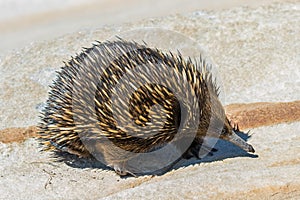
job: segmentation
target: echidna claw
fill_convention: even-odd
[[[116,173],[121,176],[125,176],[129,174],[135,177],[137,177],[137,175],[125,169],[120,167],[120,165],[114,165],[114,167],[113,167]]]
[[[230,122],[229,120],[229,123],[235,132],[240,132],[239,124],[234,122],[232,119]]]
[[[213,148],[211,148],[211,152],[217,152],[218,150],[219,149]]]

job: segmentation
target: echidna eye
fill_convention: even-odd
[[[226,126],[224,126],[221,132],[221,135],[226,135],[228,132],[228,130]]]

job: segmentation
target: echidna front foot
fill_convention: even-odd
[[[212,147],[203,143],[200,148],[198,152],[198,157],[202,158],[206,156],[206,155],[211,156],[215,155],[212,153],[219,151],[215,148],[212,148]]]
[[[215,148],[213,148],[207,145],[202,141],[194,141],[190,147],[185,153],[182,157],[185,159],[189,159],[193,157],[197,157],[195,158],[200,159],[206,156],[206,155],[213,156],[213,152],[219,151]]]

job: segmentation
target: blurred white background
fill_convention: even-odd
[[[204,0],[161,0],[157,1],[149,0],[145,0],[141,1],[137,0],[55,0],[0,0],[0,55],[12,50],[22,47],[36,41],[45,40],[60,36],[64,34],[87,29],[95,29],[107,25],[138,21],[146,18],[166,16],[171,14],[180,13],[185,13],[203,9],[210,10],[223,9],[240,5],[247,5],[254,6],[275,0],[254,0],[250,1],[246,0],[212,0],[208,1]]]

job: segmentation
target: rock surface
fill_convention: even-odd
[[[67,60],[84,46],[89,48],[94,40],[105,40],[115,35],[121,35],[125,32],[143,27],[154,27],[172,30],[194,39],[216,64],[225,104],[239,103],[299,101],[300,97],[300,41],[300,1],[289,0],[255,8],[240,7],[219,11],[199,11],[191,13],[141,21],[137,23],[118,26],[107,26],[99,29],[70,34],[53,40],[35,43],[0,57],[0,129],[37,125],[39,113],[47,96],[48,87],[62,63]],[[130,199],[186,199],[300,199],[300,193],[300,122],[294,122],[274,119],[270,117],[269,121],[277,121],[271,126],[258,127],[256,119],[252,119],[252,125],[246,125],[245,129],[251,128],[251,137],[247,140],[255,147],[257,156],[248,154],[234,146],[223,141],[219,141],[216,146],[219,150],[214,156],[205,158],[201,161],[191,160],[177,164],[173,170],[161,176],[152,177],[150,176],[121,178],[112,171],[102,166],[95,166],[87,160],[80,159],[73,163],[54,162],[49,152],[40,152],[38,143],[33,137],[21,143],[0,143],[0,199],[119,199],[123,198]],[[283,119],[290,119],[294,113],[292,108],[288,107],[291,111],[290,116],[285,112]],[[163,38],[157,37],[156,43],[164,43]],[[183,44],[179,37],[172,44]],[[252,109],[239,106],[240,111]],[[140,40],[141,35],[137,33],[133,36]]]
[[[300,101],[295,101],[293,102],[288,102],[282,103],[278,102],[274,103],[268,103],[264,102],[247,104],[231,104],[225,107],[228,119],[239,125],[239,130],[243,130],[256,127],[271,125],[282,123],[287,123],[296,121],[300,121]]]

